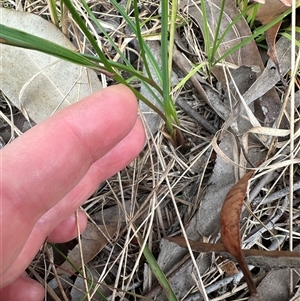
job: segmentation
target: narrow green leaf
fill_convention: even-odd
[[[56,3],[56,1],[54,0],[47,0],[48,5],[50,12],[50,16],[53,23],[54,24],[58,27],[59,25],[59,20],[57,12]]]
[[[152,76],[147,59],[144,45],[145,43],[143,37],[142,38],[140,19],[139,21],[139,16],[138,1],[136,0],[134,0],[134,12],[136,28],[136,33],[139,44],[140,50],[140,54],[144,63],[145,69],[147,74],[149,78],[152,78]]]
[[[169,16],[169,12],[168,1],[162,1],[161,4],[161,53],[162,71],[163,97],[164,109],[166,117],[166,124],[169,131],[172,137],[175,141],[176,132],[173,128],[173,122],[178,123],[176,111],[174,108],[174,104],[171,98],[170,91],[170,79],[169,75],[168,56],[169,49],[168,48]]]
[[[130,28],[135,36],[138,37],[137,26],[138,25],[134,23],[128,15],[126,11],[122,8],[116,0],[111,0],[111,2],[113,5],[123,17],[126,23]],[[143,61],[143,63],[148,64],[148,62],[149,59],[149,61],[155,72],[161,84],[162,82],[161,72],[156,60],[154,57],[147,44],[143,40],[143,45],[145,52],[147,56],[147,60],[145,61]],[[167,1],[163,1],[161,2],[165,2]]]
[[[60,45],[47,40],[13,28],[0,24],[0,43],[18,47],[40,51],[74,63],[96,69],[99,69],[99,64],[97,64],[84,57],[84,56]]]
[[[178,300],[168,280],[159,266],[155,258],[151,252],[147,245],[145,245],[143,249],[143,255],[144,255],[151,270],[162,287],[169,301],[178,301]],[[143,240],[142,236],[138,233],[138,238],[140,246],[143,245]]]
[[[77,24],[83,32],[97,53],[101,60],[104,66],[109,72],[113,73],[114,71],[108,62],[107,58],[106,57],[99,47],[94,37],[88,29],[83,20],[73,5],[71,1],[72,0],[62,0],[65,5],[68,9],[72,15],[73,19],[75,20]]]
[[[264,33],[267,30],[276,24],[291,13],[291,9],[290,9],[283,13],[267,25],[259,27],[258,29],[254,31],[254,33],[250,36],[246,38],[240,43],[234,47],[233,47],[221,56],[215,63],[216,64],[220,62],[228,56],[247,44],[248,43],[252,40]],[[297,7],[299,7],[300,6],[300,2],[298,3],[297,1]]]

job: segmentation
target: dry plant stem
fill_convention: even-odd
[[[42,285],[46,286],[45,290],[50,296],[53,300],[54,301],[61,301],[61,299],[59,298],[51,287],[45,283],[44,279],[42,278],[41,277],[32,267],[28,267],[28,269],[34,276]]]
[[[291,301],[296,301],[300,300],[300,287],[298,287],[297,291],[292,299],[289,300]]]
[[[240,272],[238,274],[231,276],[226,277],[218,281],[217,281],[210,285],[206,287],[206,293],[209,294],[210,294],[221,289],[223,287],[233,282],[234,283],[238,283],[243,276],[243,274],[244,273]],[[192,294],[183,300],[188,301],[198,301],[203,300],[199,294]],[[248,267],[250,271],[251,270],[255,267],[251,265],[248,266]]]
[[[278,250],[282,244],[286,241],[287,237],[287,235],[283,236],[275,237],[273,242],[271,244],[268,249],[271,251]]]
[[[121,276],[124,260],[125,262],[126,253],[128,249],[127,250],[128,243],[127,245],[128,239],[128,235],[129,237],[130,233],[128,230],[125,241],[126,241],[126,246],[120,254],[119,260],[119,264],[115,275],[114,288],[113,292],[112,293],[112,300],[115,300],[117,295],[118,290],[118,286],[121,281],[122,275]],[[119,183],[121,197],[123,207],[124,205],[124,192],[122,183],[121,178],[120,171],[117,175]],[[125,214],[126,217],[125,218],[127,222],[127,217]],[[123,288],[121,285],[121,290],[123,290]],[[124,296],[121,297],[121,298],[122,299]]]
[[[89,290],[89,286],[87,280],[86,274],[86,270],[84,260],[83,251],[82,246],[80,233],[80,229],[78,221],[78,210],[76,210],[76,223],[78,239],[78,243],[80,252],[80,256],[81,262],[82,270],[84,281],[84,283],[86,291],[86,296],[88,301],[90,301],[91,300]]]
[[[177,98],[177,103],[189,116],[193,118],[208,131],[212,134],[214,134],[219,130],[212,125],[202,116],[194,110],[193,109],[187,102],[179,98],[178,100]]]
[[[240,226],[240,215],[248,184],[248,180],[250,179],[254,172],[255,171],[249,171],[238,181],[228,193],[223,204],[221,212],[221,237],[222,243],[226,250],[235,257],[240,267],[244,274],[251,295],[256,297],[258,295],[254,281],[251,273],[248,267],[241,249]]]
[[[12,107],[10,103],[6,97],[4,97],[9,108],[10,112],[10,120],[1,110],[0,113],[0,118],[4,120],[3,121],[9,125],[11,129],[11,135],[10,140],[14,139],[15,137],[15,133],[17,136],[21,136],[22,134],[22,132],[15,126],[14,121],[14,116],[12,111]]]
[[[47,247],[46,245],[47,254],[49,259],[49,263],[51,264],[51,268],[52,270],[61,294],[64,300],[64,301],[68,301],[68,297],[66,295],[61,282],[58,274],[57,271],[56,267],[53,261],[53,256],[51,256],[48,245]]]
[[[275,224],[283,214],[287,208],[289,203],[287,196],[286,198],[285,196],[284,201],[280,208],[276,209],[278,210],[278,213],[270,220],[266,223],[263,224],[259,230],[258,230],[252,235],[243,241],[243,245],[246,246],[248,247],[246,248],[251,248],[255,243],[262,235],[264,233],[267,231],[271,231],[274,228]]]
[[[249,195],[249,203],[253,204],[252,205],[252,206],[256,206],[254,204],[255,197],[259,194],[263,187],[272,181],[277,175],[277,173],[271,171],[262,177],[261,178],[251,190],[250,194]]]
[[[295,64],[296,50],[296,29],[295,31],[296,25],[296,1],[294,0],[292,3],[292,34],[291,57],[291,72],[292,74],[290,86],[291,91],[290,104],[290,159],[293,160],[294,158],[294,145],[295,123],[294,115],[295,101],[295,88],[294,90],[296,74],[298,68]],[[290,188],[289,199],[290,203],[289,204],[289,250],[292,251],[293,249],[293,197],[294,175],[294,165],[292,164],[290,165],[289,184]],[[290,270],[290,293],[292,296],[293,290],[293,272],[294,271]],[[298,54],[297,62],[299,63],[299,56]]]
[[[287,196],[290,192],[290,187],[289,187],[282,189],[271,194],[265,198],[263,198],[259,197],[254,199],[251,205],[254,207],[258,206],[259,204],[262,205],[268,204],[274,201],[284,197]],[[300,189],[300,181],[296,182],[295,182],[293,186],[293,192],[294,192]]]
[[[246,259],[247,264],[255,266],[260,267],[266,270],[278,269],[289,268],[295,268],[299,267],[300,263],[300,252],[294,251],[284,251],[272,250],[268,251],[253,249],[242,249],[242,253],[243,253]],[[214,252],[221,255],[223,258],[235,261],[235,258],[227,252],[222,244],[206,243],[195,241],[189,240],[188,242],[194,252],[201,253],[203,252],[206,253]],[[167,239],[185,248],[187,247],[186,241],[184,237],[180,236],[181,237],[168,237]]]
[[[62,2],[62,6],[61,10],[63,10],[63,14],[61,18],[61,20],[62,32],[68,37],[69,37],[68,26],[68,20],[69,22],[68,14],[68,10],[66,6],[62,1],[61,4]]]
[[[188,249],[190,253],[192,261],[195,267],[195,271],[197,275],[197,282],[199,286],[200,287],[198,287],[205,301],[209,300],[205,290],[204,284],[201,275],[198,265],[196,264],[196,260],[191,249],[189,245],[188,244]],[[166,177],[166,181],[169,191],[171,199],[175,209],[176,215],[177,217],[181,228],[185,237],[186,241],[188,241],[185,230],[185,228],[182,222],[175,198],[173,192],[173,187],[172,187],[168,177]],[[163,157],[159,157],[160,163],[164,170],[168,167]]]
[[[187,246],[192,260],[195,267],[196,272],[197,274],[197,278],[195,275],[195,280],[197,281],[197,285],[199,290],[202,294],[203,297],[205,301],[209,301],[200,272],[198,267],[196,263],[196,260],[192,251],[192,250],[188,244]],[[186,241],[188,241],[187,235],[185,231],[185,228],[182,222],[174,196],[172,192],[171,186],[168,180],[168,178],[166,178],[168,185],[169,186],[172,199],[176,213],[177,216],[182,230],[185,237]]]

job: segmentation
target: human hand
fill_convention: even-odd
[[[145,136],[142,124],[137,117],[137,102],[131,91],[124,86],[120,85],[104,89],[89,97],[59,112],[27,132],[2,149],[0,153],[0,301],[13,301],[24,300],[39,301],[44,299],[44,288],[38,283],[28,277],[24,272],[46,239],[50,242],[60,243],[68,241],[77,236],[75,211],[96,189],[99,183],[110,177],[123,168],[137,156],[143,147]],[[82,232],[86,225],[86,216],[83,211],[79,211],[78,220]]]

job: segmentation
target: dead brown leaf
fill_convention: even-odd
[[[89,222],[86,229],[82,235],[81,240],[83,259],[85,264],[89,262],[104,248],[107,243],[107,236],[111,236],[116,233],[117,227],[110,227],[101,225],[97,227],[93,224]],[[81,268],[81,261],[79,245],[76,245],[68,254],[68,261],[66,261],[58,268],[58,272],[62,274],[72,275],[77,272],[76,268],[79,269]]]
[[[291,7],[292,3],[291,0],[268,0],[262,1],[254,0],[253,2],[263,3],[259,8],[256,15],[256,19],[264,25],[268,24],[274,20],[280,15]],[[265,31],[265,35],[268,46],[268,55],[273,61],[280,75],[282,81],[282,74],[279,67],[279,63],[275,46],[276,42],[276,38],[277,34],[282,22],[280,21],[270,28]]]
[[[248,184],[248,180],[252,177],[254,171],[249,171],[238,181],[228,193],[223,204],[221,212],[221,224],[220,226],[222,243],[226,250],[235,257],[244,275],[246,281],[248,285],[249,290],[252,296],[258,296],[255,284],[251,273],[246,262],[244,255],[241,248],[240,227],[240,215]]]
[[[278,16],[287,10],[291,7],[291,0],[271,0],[259,1],[255,0],[252,2],[257,2],[262,4],[259,8],[256,15],[256,19],[260,21],[263,25],[266,25],[277,18]]]
[[[238,273],[238,270],[234,262],[232,261],[227,261],[223,263],[220,266],[220,267],[226,274],[230,276],[234,275]]]

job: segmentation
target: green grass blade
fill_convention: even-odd
[[[151,270],[162,287],[169,301],[178,301],[178,300],[169,282],[161,269],[158,264],[155,258],[151,252],[147,245],[145,245],[143,249],[143,255],[144,255]],[[137,234],[140,246],[144,245],[143,244],[143,240],[142,236],[138,233]]]
[[[113,47],[114,49],[120,56],[127,66],[132,68],[134,71],[134,69],[126,57],[113,40],[102,25],[100,23],[98,19],[96,18],[91,10],[85,0],[81,0],[81,2],[83,6],[88,14],[90,18],[100,30],[108,40]]]
[[[261,5],[262,4],[257,3],[255,4],[249,5],[247,4],[243,10],[243,15],[245,16],[247,15],[247,22],[249,23],[249,27],[252,28],[254,27],[255,19],[256,19],[256,15],[258,10]],[[247,10],[248,12],[250,8],[250,12],[248,15],[247,12]]]
[[[161,50],[162,72],[162,79],[163,97],[164,109],[166,117],[166,124],[171,135],[174,138],[176,134],[175,133],[173,127],[173,121],[178,122],[176,111],[174,108],[174,104],[171,98],[170,93],[170,79],[169,75],[168,56],[168,30],[169,18],[168,1],[162,1],[161,4]]]
[[[178,7],[178,0],[173,0],[171,3],[171,12],[170,29],[169,48],[169,54],[173,54],[174,48],[175,34],[176,26],[176,22]],[[168,67],[169,77],[171,79],[172,71],[173,56],[169,55]]]
[[[207,63],[205,62],[203,62],[201,63],[190,71],[174,88],[173,89],[174,92],[182,88],[188,81],[188,80],[202,69],[204,69]]]
[[[89,41],[100,58],[103,64],[108,71],[113,73],[114,71],[110,65],[106,57],[99,47],[96,41],[93,36],[90,32],[82,19],[70,0],[62,0],[65,5],[68,9],[72,15],[73,18],[82,31],[85,35]]]
[[[55,56],[73,63],[89,67],[95,69],[99,69],[99,64],[93,62],[82,55],[60,45],[39,37],[30,34],[19,30],[14,28],[8,27],[0,23],[0,42],[4,44],[28,49],[37,50],[47,54]]]
[[[163,102],[164,120],[169,130],[171,135],[174,135],[172,122],[175,121],[178,125],[178,120],[176,111],[172,100],[169,93],[170,89],[170,82],[168,77],[164,77],[163,73],[164,71],[168,72],[167,63],[168,65],[168,59],[163,59],[168,56],[168,10],[164,12],[166,12],[166,23],[161,26],[165,26],[165,30],[162,29],[162,31],[165,35],[161,39],[162,49],[165,54],[162,58],[162,70],[160,70],[156,60],[142,36],[139,25],[140,23],[135,14],[136,23],[134,23],[122,7],[114,0],[110,1],[122,16],[126,23],[130,27],[132,31],[137,37],[139,41],[141,48],[146,55],[145,57],[143,54],[143,62],[145,65],[149,62],[152,66],[155,71],[158,78],[161,83],[162,81],[162,89],[156,87],[157,91],[159,91],[163,97]],[[157,99],[156,95],[152,91],[148,89],[146,84],[146,87],[151,94],[155,97],[159,104],[161,101]],[[161,6],[167,4],[167,1],[162,1]],[[149,68],[147,72],[148,73],[151,81],[151,76]],[[138,2],[134,2],[136,11]],[[154,106],[146,103],[150,108]],[[165,87],[167,86],[169,87],[166,91]],[[166,94],[168,96],[166,99]],[[166,66],[163,65],[166,64]]]
[[[289,33],[285,32],[283,33],[280,34],[280,35],[285,37],[290,40],[292,39],[292,37]],[[298,48],[300,48],[300,41],[296,40],[295,39],[295,43]]]
[[[141,25],[139,19],[139,13],[138,4],[137,0],[134,0],[134,12],[136,28],[136,34],[138,41],[140,49],[140,54],[146,70],[146,72],[149,78],[152,78],[152,75],[149,66],[146,56],[146,51],[144,46],[145,44],[145,42],[142,36],[141,29]]]
[[[223,41],[230,30],[234,27],[237,22],[247,14],[247,11],[251,10],[253,7],[257,6],[257,4],[253,4],[255,5],[247,6],[247,10],[244,10],[239,14],[231,21],[229,26],[227,27],[223,33],[220,38],[217,38],[216,49],[218,48]],[[238,46],[236,50],[240,48],[241,48],[240,43],[235,46]],[[223,14],[219,16],[222,20]],[[249,39],[248,43],[250,41]]]
[[[112,65],[112,61],[109,61],[99,47],[95,40],[93,36],[89,31],[73,5],[72,6],[71,0],[62,0],[71,13],[73,18],[84,33],[97,53],[102,63],[109,72],[114,72]],[[118,82],[126,85],[134,92],[136,96],[140,96],[139,98],[144,102],[152,109],[162,117],[164,114],[157,108],[153,105],[144,97],[138,92],[134,89],[125,81],[121,75],[116,74],[113,78]],[[129,17],[120,6],[118,3],[115,3],[119,11],[126,20],[128,22],[134,27],[134,25],[131,21]],[[133,68],[128,68],[129,73]],[[84,8],[88,8],[87,6]],[[111,1],[114,2],[116,1]]]
[[[153,80],[146,77],[139,71],[138,71],[120,63],[113,61],[110,60],[109,62],[113,68],[118,70],[125,71],[136,77],[140,80],[144,82],[145,86],[148,87],[149,92],[154,91],[149,87],[152,87],[156,89],[161,95],[163,94],[162,89]],[[85,57],[93,61],[101,63],[101,60],[96,56],[91,55],[87,54],[81,54]],[[161,106],[161,108],[163,108],[163,104],[161,100],[160,100],[154,93],[153,96]]]
[[[211,43],[210,42],[209,23],[207,17],[206,10],[206,6],[205,2],[207,1],[201,1],[201,10],[203,18],[203,34],[204,40],[205,52],[207,56],[209,64],[210,64],[213,62],[213,58],[211,55],[211,51],[210,47]]]
[[[233,47],[225,53],[218,59],[215,61],[215,65],[216,64],[220,62],[225,59],[225,58],[239,49],[244,46],[252,40],[261,35],[265,33],[264,32],[276,24],[291,13],[291,9],[290,9],[283,13],[274,20],[268,24],[264,26],[259,27],[258,29],[254,31],[254,33],[250,36],[246,38],[240,43]],[[300,5],[300,3],[297,3],[297,7],[299,7]],[[226,31],[225,31],[223,35],[225,35]],[[238,17],[234,19],[236,20]]]
[[[145,87],[156,101],[160,104],[161,108],[163,108],[163,102],[157,96],[153,91],[151,87],[155,88],[161,96],[163,94],[162,90],[158,84],[153,81],[148,65],[148,61],[145,55],[142,56],[144,65],[147,69],[148,78],[138,71],[134,69],[134,68],[126,58],[112,39],[100,23],[95,17],[85,1],[86,0],[82,0],[83,5],[90,17],[95,23],[96,25],[110,42],[111,44],[118,53],[125,63],[126,65],[118,63],[113,61],[109,61],[112,67],[118,70],[126,71],[140,79],[145,85]],[[142,26],[138,23],[137,27],[131,20],[125,11],[119,5],[119,4],[112,1],[116,8],[131,28],[138,38],[140,48],[142,54],[147,54],[150,62],[155,62],[153,67],[158,73],[159,69],[158,66],[150,51],[145,42],[139,29]],[[142,98],[144,102],[153,109],[153,106],[150,106],[148,101],[145,101],[145,98]],[[155,111],[161,116],[162,112]],[[97,57],[93,57],[97,60]],[[115,79],[118,81],[120,79]]]
[[[77,53],[67,48],[63,47],[58,44],[49,41],[44,39],[4,25],[0,24],[0,41],[1,43],[17,47],[40,51],[67,61],[87,67],[97,70],[102,71],[107,71],[100,68],[97,62],[101,62],[100,58],[93,57],[93,60],[86,55]],[[130,88],[139,99],[144,102],[160,116],[164,120],[166,119],[163,113],[136,90],[131,87],[125,80],[120,81]],[[125,65],[115,63],[115,67],[122,67],[123,70],[134,73],[141,78],[142,75],[136,71],[135,73],[131,69],[127,69]],[[153,84],[150,80],[148,84]],[[146,82],[149,79],[144,78]]]
[[[107,32],[94,15],[85,0],[81,0],[82,4],[89,16],[95,23],[96,25],[101,31],[109,41],[115,50],[120,56],[125,63],[125,65],[120,63],[109,60],[109,64],[116,70],[120,70],[125,71],[135,76],[144,83],[145,87],[156,101],[160,104],[161,108],[163,108],[163,104],[162,102],[153,91],[153,90],[150,86],[154,88],[162,95],[162,90],[152,79],[150,74],[149,78],[146,77],[141,73],[134,68],[116,44],[111,38]],[[141,50],[144,49],[143,45],[145,43],[141,36],[139,40]],[[103,62],[100,60],[98,60],[96,56],[89,56],[91,60],[95,59],[100,62]],[[143,57],[144,61],[147,58]],[[145,66],[149,66],[146,63]],[[138,24],[137,29],[140,25]]]
[[[57,12],[56,3],[56,1],[54,0],[47,0],[48,8],[49,6],[50,16],[53,23],[56,27],[59,27],[59,20]]]
[[[212,63],[215,56],[220,43],[219,40],[219,35],[222,22],[224,12],[225,4],[225,0],[222,0],[221,6],[220,8],[220,12],[217,24],[213,41],[213,45],[210,59]],[[221,40],[222,42],[222,39]]]
[[[130,28],[132,31],[134,35],[138,37],[137,26],[131,19],[121,6],[119,4],[116,0],[112,0],[110,1],[113,5],[123,17],[126,23]],[[143,41],[143,46],[148,59],[148,60],[144,61],[143,63],[147,64],[149,60],[149,62],[152,66],[161,84],[162,82],[161,72],[156,60],[154,57],[147,44]],[[167,1],[162,1],[162,3],[166,2]]]

